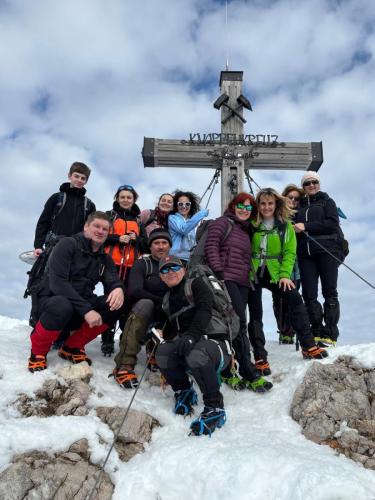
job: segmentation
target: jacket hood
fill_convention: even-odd
[[[320,191],[319,192],[312,196],[307,196],[307,195],[302,198],[300,204],[302,206],[307,206],[312,202],[314,202],[320,200],[327,200],[330,198],[328,194],[324,192]]]
[[[136,203],[134,203],[130,210],[126,210],[121,207],[117,201],[114,201],[113,206],[113,210],[120,214],[124,216],[129,215],[135,217],[139,216],[141,211],[140,210],[140,209]]]
[[[71,187],[70,183],[68,182],[64,183],[60,186],[60,192],[64,192],[70,195],[81,197],[84,197],[86,193],[86,189],[85,188],[81,188]]]

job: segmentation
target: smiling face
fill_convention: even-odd
[[[320,182],[315,179],[307,179],[303,184],[303,188],[305,192],[308,196],[312,196],[316,194],[320,191]]]
[[[261,195],[259,200],[258,207],[259,212],[261,216],[264,220],[271,219],[275,216],[274,215],[276,207],[276,201],[273,195]]]
[[[161,208],[159,209],[165,212],[169,212],[172,210],[173,206],[173,198],[172,196],[168,194],[165,194],[161,196],[158,203],[158,207]]]
[[[286,196],[287,200],[287,203],[290,208],[295,209],[298,207],[300,199],[300,194],[299,192],[295,190],[291,190]]]
[[[178,213],[179,213],[185,218],[187,218],[189,214],[191,208],[191,204],[190,199],[186,196],[180,196],[178,199],[177,203],[177,207]]]
[[[84,226],[84,235],[87,239],[91,240],[92,247],[95,252],[99,247],[104,243],[108,236],[110,228],[110,223],[106,220],[98,218],[94,218],[91,222],[87,223],[87,221]]]
[[[172,265],[173,266],[167,266],[170,272],[166,273],[161,273],[159,274],[160,278],[169,288],[177,286],[182,280],[184,278],[185,274],[186,271],[184,267]],[[172,267],[176,269],[178,268],[178,270],[174,271],[171,269]]]
[[[87,183],[87,179],[86,175],[77,172],[73,172],[73,173],[68,175],[68,178],[70,182],[71,187],[77,188],[79,189],[83,188],[86,183]]]
[[[234,209],[235,215],[239,220],[247,220],[249,219],[251,215],[252,207],[251,200],[249,199],[245,199],[243,203],[238,203],[235,207]]]
[[[117,200],[121,208],[125,210],[130,210],[134,203],[134,196],[133,192],[125,190],[123,190],[119,192],[117,196]]]

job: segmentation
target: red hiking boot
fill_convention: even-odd
[[[34,355],[31,351],[30,359],[29,357],[28,364],[28,370],[32,373],[39,371],[45,370],[47,367],[47,359],[46,355]]]
[[[260,375],[265,376],[267,376],[271,374],[271,371],[270,366],[267,360],[261,359],[255,361],[255,366]]]
[[[326,350],[318,346],[313,346],[313,347],[306,349],[302,348],[302,354],[304,359],[323,359],[329,356]]]
[[[59,357],[60,357],[69,361],[73,363],[73,364],[77,364],[86,361],[90,366],[92,363],[91,359],[87,356],[84,349],[72,348],[71,348],[64,345],[59,349],[58,353]]]

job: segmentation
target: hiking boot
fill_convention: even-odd
[[[292,334],[293,335],[281,334],[280,332],[279,337],[279,344],[294,344],[294,335]]]
[[[59,350],[58,353],[59,357],[60,357],[69,361],[74,364],[77,364],[86,361],[90,366],[92,363],[91,359],[87,356],[84,349],[75,348],[71,348],[67,346],[63,345]]]
[[[319,338],[316,342],[318,346],[323,348],[334,347],[336,346],[336,341],[328,337],[319,337]]]
[[[313,347],[306,349],[302,348],[302,354],[304,359],[323,359],[327,357],[328,357],[328,355],[327,351],[318,346],[313,346]]]
[[[191,432],[189,433],[197,436],[202,435],[208,435],[211,437],[216,428],[221,428],[225,424],[226,418],[225,410],[222,408],[217,408],[209,407],[205,406],[202,412],[198,418],[193,421],[190,427]]]
[[[189,389],[182,390],[175,392],[175,404],[174,411],[176,414],[185,416],[193,413],[192,405],[197,405],[198,401],[198,396],[192,385],[191,385]]]
[[[255,366],[260,375],[265,376],[267,376],[271,374],[271,371],[270,366],[267,360],[261,359],[255,361]]]
[[[108,330],[104,332],[103,331],[101,338],[102,338],[101,345],[101,351],[106,358],[106,356],[110,357],[114,352],[114,338],[115,332],[112,330]]]
[[[47,367],[47,359],[46,355],[34,355],[31,351],[30,359],[29,357],[28,364],[28,370],[32,373],[39,371],[45,370]]]
[[[246,384],[238,375],[232,374],[228,377],[223,377],[225,376],[221,375],[221,380],[231,388],[231,389],[240,391],[246,389]]]
[[[133,370],[122,368],[114,369],[112,374],[109,377],[113,376],[115,380],[119,385],[125,389],[135,389],[139,386],[139,382],[135,373]]]
[[[273,386],[273,384],[262,377],[261,376],[251,381],[245,381],[245,384],[248,389],[253,391],[257,393],[265,393],[271,390]]]

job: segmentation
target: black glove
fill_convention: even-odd
[[[187,334],[182,336],[177,340],[176,345],[176,353],[180,356],[186,356],[189,354],[193,347],[195,343],[195,338],[192,336]]]

